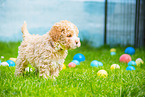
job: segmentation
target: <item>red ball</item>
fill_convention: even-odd
[[[72,67],[76,67],[76,64],[72,62],[71,62],[67,65],[71,68]]]
[[[123,56],[122,54],[119,60],[120,62],[129,63],[127,62],[131,61],[131,56],[127,54],[123,54]]]

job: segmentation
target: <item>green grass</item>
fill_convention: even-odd
[[[23,76],[17,77],[16,78],[14,74],[15,70],[15,67],[6,67],[0,66],[0,96],[4,97],[7,96],[24,96],[22,97],[31,96],[47,97],[52,96],[56,97],[69,96],[74,96],[81,97],[88,96],[86,97],[95,96],[95,97],[102,96],[106,96],[115,97],[122,96],[120,97],[129,96],[141,96],[139,97],[145,96],[145,63],[143,66],[139,67],[134,67],[137,69],[134,71],[126,71],[127,64],[125,63],[121,63],[119,62],[119,58],[124,52],[125,48],[117,47],[117,54],[114,56],[110,56],[110,50],[109,46],[105,46],[98,48],[93,48],[86,45],[74,50],[69,51],[69,53],[65,61],[65,64],[68,65],[68,63],[72,61],[73,57],[76,53],[81,53],[85,55],[86,58],[87,59],[75,68],[71,68],[67,67],[66,69],[61,71],[58,78],[55,79],[57,80],[39,78],[39,76],[34,74],[36,73],[34,72],[27,73]],[[4,61],[8,60],[11,57],[17,57],[18,51],[18,47],[20,44],[20,42],[17,43],[11,42],[8,43],[0,42],[0,56],[4,56],[5,58],[0,60]],[[136,49],[136,51],[135,55],[131,56],[133,60],[137,60],[135,59],[141,57],[144,61],[145,59],[145,49]],[[102,62],[104,66],[102,67],[94,68],[96,67],[91,67],[90,64],[92,60],[97,60]],[[102,78],[97,76],[97,72],[102,69],[107,70],[108,74],[108,78]],[[110,66],[114,63],[119,64],[121,68],[120,70],[115,70],[111,71]]]

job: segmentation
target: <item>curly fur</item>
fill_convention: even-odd
[[[23,39],[23,40],[20,46],[19,47],[18,56],[16,62],[16,67],[15,74],[18,75],[22,74],[29,63],[34,67],[35,67],[37,72],[39,72],[39,76],[42,76],[46,78],[48,77],[52,77],[54,78],[58,76],[59,75],[59,71],[61,70],[69,49],[75,49],[75,48],[80,46],[80,40],[78,37],[78,33],[79,33],[78,29],[75,25],[70,22],[66,20],[62,21],[61,21],[53,25],[53,26],[49,32],[41,36],[39,35],[30,35],[27,29],[27,25],[25,21],[22,27]]]

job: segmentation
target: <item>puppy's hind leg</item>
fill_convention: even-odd
[[[24,58],[23,59],[21,55],[21,58],[19,57],[20,55],[19,55],[16,61],[16,66],[15,75],[17,76],[23,74],[23,73],[25,69],[28,65],[28,61]]]

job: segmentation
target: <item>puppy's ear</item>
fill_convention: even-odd
[[[62,29],[60,25],[54,25],[51,29],[49,33],[50,36],[54,42],[59,41],[61,34],[62,33],[64,29]]]

